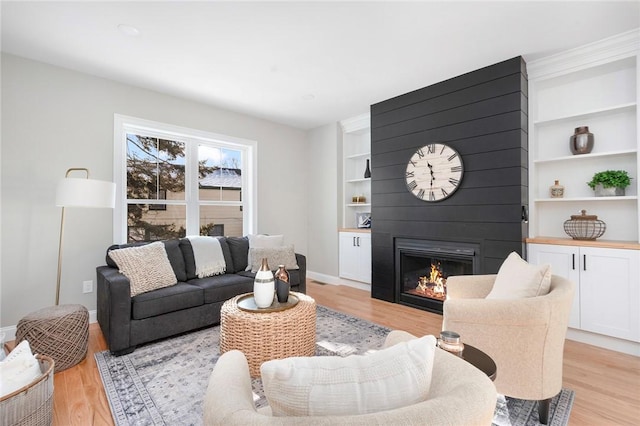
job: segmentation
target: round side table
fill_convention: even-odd
[[[260,377],[260,365],[268,360],[299,356],[311,356],[315,355],[316,331],[316,304],[314,299],[304,294],[291,292],[300,300],[297,304],[289,309],[273,312],[252,312],[243,310],[238,307],[237,300],[247,295],[240,295],[226,301],[221,309],[220,354],[235,349],[240,350],[246,356],[252,377]]]
[[[33,352],[51,357],[55,363],[55,372],[61,371],[80,363],[85,357],[88,349],[89,321],[89,312],[83,305],[69,304],[49,307],[30,313],[18,322],[16,333],[16,345],[23,340],[27,340]]]

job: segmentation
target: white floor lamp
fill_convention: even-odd
[[[47,355],[54,360],[55,372],[61,371],[77,364],[86,357],[88,346],[89,324],[89,313],[85,306],[78,304],[59,305],[62,263],[65,214],[65,207],[76,207],[113,208],[115,203],[115,183],[89,179],[89,170],[85,168],[69,168],[66,173],[64,179],[59,182],[56,193],[56,205],[62,207],[58,260],[55,306],[45,308],[27,315],[18,322],[16,329],[16,344],[23,340],[28,340],[33,352]],[[87,173],[85,178],[69,178],[70,173],[80,171]]]
[[[89,170],[86,168],[71,168],[67,170],[64,179],[59,182],[56,193],[56,205],[62,207],[58,259],[56,294],[55,304],[59,306],[59,300],[61,279],[65,214],[65,208],[70,207],[97,208],[114,208],[115,202],[115,184],[111,182],[89,179]],[[70,178],[69,175],[76,171],[81,171],[86,173],[86,178]]]

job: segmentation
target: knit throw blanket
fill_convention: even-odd
[[[197,277],[201,278],[215,275],[224,274],[226,270],[226,264],[219,240],[216,238],[205,236],[190,236],[188,238],[192,246],[195,262]]]

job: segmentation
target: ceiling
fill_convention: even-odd
[[[529,61],[640,27],[640,1],[584,1],[514,1],[310,2],[166,1],[114,2],[2,1],[2,51],[31,59],[138,86],[303,129],[309,129],[368,111],[369,105],[520,55]],[[120,24],[132,26],[140,32],[135,37],[117,29]]]

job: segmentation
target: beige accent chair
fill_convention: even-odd
[[[539,401],[538,410],[541,423],[546,424],[548,420],[549,402],[562,388],[563,349],[574,292],[574,283],[559,276],[552,275],[550,291],[547,295],[517,299],[485,299],[493,287],[496,275],[450,276],[447,281],[447,298],[443,307],[443,329],[459,333],[462,342],[469,344],[485,352],[496,362],[497,376],[494,383],[500,394],[520,399]]]
[[[252,395],[252,388],[248,364],[243,353],[235,350],[224,353],[219,359],[211,375],[204,401],[204,424],[209,426],[216,425],[312,425],[422,425],[491,425],[498,395],[492,381],[485,374],[457,356],[436,348],[431,386],[428,399],[417,404],[392,410],[360,415],[345,416],[273,417],[268,407],[256,410]],[[392,331],[387,337],[384,348],[416,337],[402,331]]]

